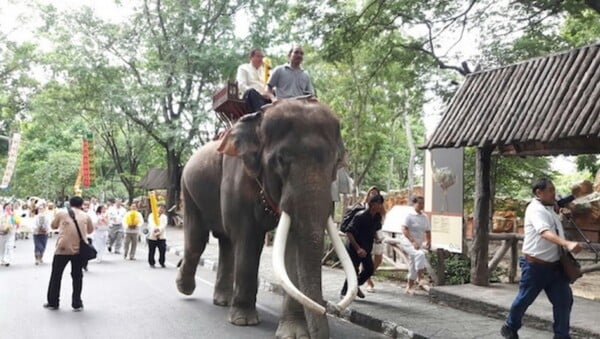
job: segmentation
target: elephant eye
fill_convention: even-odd
[[[290,157],[284,152],[278,152],[272,158],[271,162],[272,161],[271,165],[275,168],[282,174],[286,173],[290,163]]]

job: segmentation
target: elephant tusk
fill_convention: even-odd
[[[348,285],[348,289],[346,294],[343,298],[337,305],[342,310],[349,306],[349,305],[355,298],[358,288],[357,275],[354,266],[340,237],[338,234],[338,230],[331,217],[328,220],[327,230],[337,255],[340,260],[347,278]]]
[[[290,296],[304,306],[316,313],[322,315],[326,313],[326,308],[308,297],[296,288],[290,280],[285,267],[285,249],[291,222],[290,216],[286,212],[282,211],[278,225],[273,245],[272,265],[274,270],[275,276],[280,282],[282,287],[286,292]]]

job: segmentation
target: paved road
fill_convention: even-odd
[[[0,338],[36,339],[41,338],[81,339],[158,338],[268,338],[274,337],[280,310],[281,298],[275,294],[261,291],[258,297],[258,307],[262,322],[258,327],[237,327],[227,323],[227,308],[213,306],[212,299],[214,272],[200,267],[197,276],[197,289],[190,298],[177,293],[175,282],[177,257],[169,253],[167,268],[150,268],[145,261],[146,248],[138,248],[138,261],[124,261],[120,255],[108,255],[102,263],[89,263],[90,271],[84,274],[84,284],[82,297],[85,307],[84,312],[78,313],[72,312],[70,306],[71,280],[69,275],[70,267],[65,270],[61,295],[61,308],[57,311],[50,311],[43,308],[50,271],[50,264],[55,238],[49,240],[49,250],[45,257],[46,264],[39,266],[33,264],[33,244],[31,239],[17,241],[13,263],[10,267],[0,267]],[[381,335],[337,318],[330,318],[331,338],[387,338]]]

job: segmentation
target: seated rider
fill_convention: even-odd
[[[309,95],[314,96],[315,92],[310,78],[306,71],[301,66],[304,53],[301,45],[296,45],[289,51],[288,56],[289,63],[276,67],[273,71],[267,85],[267,90],[268,96],[273,102],[277,100]]]
[[[243,98],[246,103],[246,109],[248,113],[256,112],[264,105],[271,102],[269,94],[265,92],[265,84],[263,62],[264,54],[260,49],[256,48],[251,50],[249,57],[251,62],[240,65],[237,70],[236,78],[239,91],[243,94]]]

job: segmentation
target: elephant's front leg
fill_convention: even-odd
[[[232,302],[229,314],[229,320],[232,324],[240,326],[257,325],[260,321],[256,308],[256,298],[258,287],[258,273],[260,257],[262,250],[265,232],[254,230],[250,236],[240,237],[236,240],[234,245],[235,257],[234,280],[234,288]]]
[[[232,243],[230,239],[224,236],[219,236],[219,255],[217,277],[213,297],[213,304],[220,306],[230,306],[233,291],[234,253]]]

